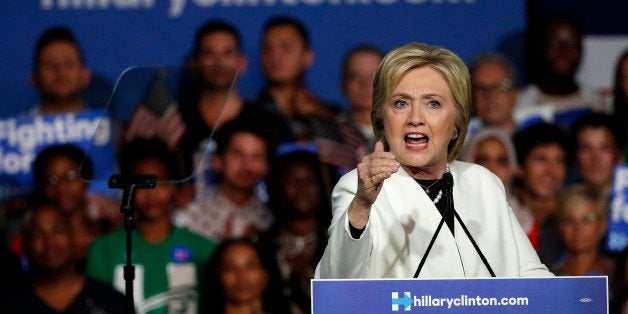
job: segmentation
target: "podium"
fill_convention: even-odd
[[[545,313],[557,314],[562,313],[608,313],[608,278],[604,276],[585,277],[517,278],[439,279],[376,279],[344,280],[318,279],[312,280],[312,314],[371,313]]]

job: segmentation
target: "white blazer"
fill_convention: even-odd
[[[347,210],[357,190],[357,170],[353,170],[342,177],[334,188],[332,195],[333,218],[328,230],[329,238],[328,244],[315,272],[315,278],[412,278],[442,217],[435,205],[419,185],[402,167],[384,182],[382,189],[371,209],[369,220],[359,239],[354,239],[350,234]],[[454,160],[449,166],[454,182],[453,191],[454,207],[498,277],[547,277],[553,275],[539,259],[507,202],[504,188],[499,178],[481,166]],[[445,278],[490,277],[490,273],[457,220],[454,221],[454,237],[445,223],[441,229],[421,271],[419,278]]]

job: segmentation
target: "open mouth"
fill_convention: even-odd
[[[427,135],[420,133],[407,133],[404,138],[404,140],[407,145],[407,146],[412,147],[421,148],[427,145],[429,141],[429,137]]]

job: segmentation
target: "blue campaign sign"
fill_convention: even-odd
[[[607,241],[607,248],[613,252],[621,252],[628,244],[628,167],[624,166],[617,166],[614,173],[613,184],[610,199],[610,206],[609,227]]]
[[[115,166],[113,153],[112,126],[110,118],[103,115],[102,110],[86,110],[81,112],[49,115],[31,115],[5,119],[0,120],[0,186],[3,192],[2,197],[24,196],[32,191],[34,179],[32,169],[33,163],[38,153],[49,145],[71,143],[84,150],[92,162],[95,178],[100,178],[114,173]],[[94,185],[91,190],[103,188]]]
[[[608,279],[604,276],[585,277],[517,278],[453,279],[393,279],[349,280],[312,280],[312,314],[394,313],[416,312],[423,313],[450,313],[454,312],[475,313],[589,313],[608,313]]]

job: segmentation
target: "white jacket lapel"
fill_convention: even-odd
[[[415,270],[425,253],[432,238],[442,218],[436,207],[414,179],[408,175],[403,168],[399,168],[398,172],[389,179],[389,183],[384,188],[390,208],[404,228],[406,235],[410,242],[410,257],[416,260],[407,262],[413,266]],[[420,277],[465,277],[456,242],[447,225],[443,224],[434,244],[421,271]]]

